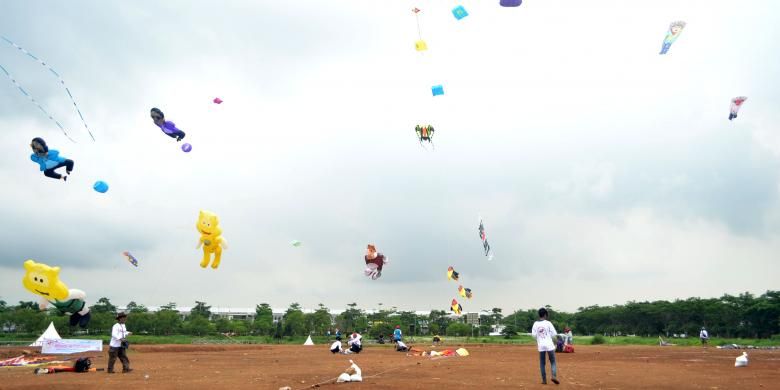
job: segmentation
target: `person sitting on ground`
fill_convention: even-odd
[[[442,341],[439,335],[434,335],[432,341],[434,345],[439,345]]]
[[[362,350],[362,341],[361,343],[362,336],[356,332],[353,332],[350,336],[349,340],[348,341],[349,348],[346,353],[360,353]]]
[[[339,334],[337,337],[336,335],[336,341],[333,342],[330,347],[330,351],[334,354],[339,353],[343,353],[344,351],[342,347],[341,338]]]
[[[410,348],[404,343],[400,340],[395,340],[396,347],[396,351],[401,352],[408,352]]]
[[[666,341],[660,336],[659,337],[659,345],[662,346],[674,346],[675,344],[670,343]]]

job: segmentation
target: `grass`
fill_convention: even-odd
[[[171,336],[133,335],[129,339],[132,344],[191,344],[195,343],[214,344],[226,343],[249,344],[284,344],[299,345],[305,343],[306,336],[287,337],[277,340],[270,336],[237,336],[233,337],[217,336],[170,335]],[[535,345],[535,341],[530,335],[518,335],[506,340],[503,336],[462,337],[452,336],[443,336],[444,345],[469,344],[496,344],[519,345]],[[604,345],[614,346],[627,345],[658,345],[659,341],[657,337],[616,336],[618,337],[603,337]],[[780,339],[776,338],[768,339],[740,339],[710,338],[709,346],[715,346],[731,344],[762,346],[780,346]],[[0,334],[0,345],[28,345],[37,339],[38,335],[22,334]],[[680,339],[670,338],[665,341],[681,346],[697,346],[701,345],[699,338],[690,338]],[[406,337],[405,341],[410,344],[432,345],[432,336],[419,336],[417,337]],[[73,335],[65,338],[92,339],[101,339],[106,345],[110,339],[109,335]],[[574,336],[574,345],[591,345],[595,336]],[[333,337],[319,336],[312,336],[313,342],[319,345],[328,344],[333,341]],[[365,344],[375,344],[374,340],[365,337]],[[391,341],[386,345],[392,345]]]

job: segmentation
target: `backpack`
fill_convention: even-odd
[[[88,357],[84,357],[76,360],[74,367],[76,372],[88,372],[91,366],[91,361]]]

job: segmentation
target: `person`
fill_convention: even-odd
[[[705,346],[707,345],[709,337],[707,330],[703,327],[702,327],[700,331],[700,335],[699,335],[701,342],[702,345]]]
[[[379,345],[380,344],[385,344],[384,334],[380,334],[377,341]]]
[[[121,311],[116,317],[117,323],[112,326],[111,339],[109,345],[109,358],[107,370],[107,373],[114,373],[114,365],[118,357],[121,362],[123,367],[123,373],[128,373],[132,371],[130,367],[130,362],[126,354],[126,350],[128,345],[126,338],[132,334],[132,332],[128,332],[125,325],[128,315]]]
[[[368,243],[365,258],[366,269],[364,270],[364,274],[374,280],[378,279],[381,275],[383,265],[389,262],[383,254],[377,252],[375,245]]]
[[[397,340],[395,340],[396,346],[396,351],[401,352],[407,352],[411,349],[408,346],[399,339]]]
[[[571,328],[567,327],[565,327],[564,330],[564,340],[565,344],[569,345],[573,344],[573,336]]]
[[[396,325],[395,329],[393,333],[393,337],[395,341],[400,341],[402,338],[402,332],[400,328],[400,325]]]
[[[439,335],[434,335],[432,339],[433,344],[435,345],[439,345],[441,343],[441,339]]]
[[[558,335],[553,325],[548,319],[549,312],[544,307],[538,310],[539,320],[534,323],[531,331],[532,335],[537,342],[540,362],[540,367],[542,379],[542,384],[547,384],[546,378],[545,355],[548,354],[551,365],[552,380],[556,385],[560,383],[557,378],[557,367],[555,357],[555,345],[552,339]]]
[[[31,146],[33,153],[30,157],[32,161],[38,163],[40,169],[44,174],[45,176],[59,180],[67,181],[68,176],[72,171],[74,167],[74,161],[60,156],[58,151],[53,149],[50,150],[43,139],[39,137],[32,139]],[[54,171],[62,167],[66,167],[65,176]]]
[[[153,120],[154,124],[158,126],[165,134],[172,138],[176,138],[177,142],[182,140],[186,135],[184,132],[177,128],[173,121],[165,121],[164,113],[160,109],[155,107],[151,109],[151,117]]]
[[[353,332],[348,340],[349,349],[345,352],[348,353],[360,353],[362,350],[362,341],[361,343],[362,336],[356,332]]]
[[[334,354],[339,353],[343,353],[344,351],[342,347],[341,338],[340,334],[336,336],[336,341],[333,342],[330,347],[330,351]]]
[[[341,337],[341,333],[339,329],[337,327],[335,330],[335,335],[340,341]]]

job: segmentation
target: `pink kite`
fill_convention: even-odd
[[[217,97],[212,101],[217,104],[220,104],[224,101]]]

